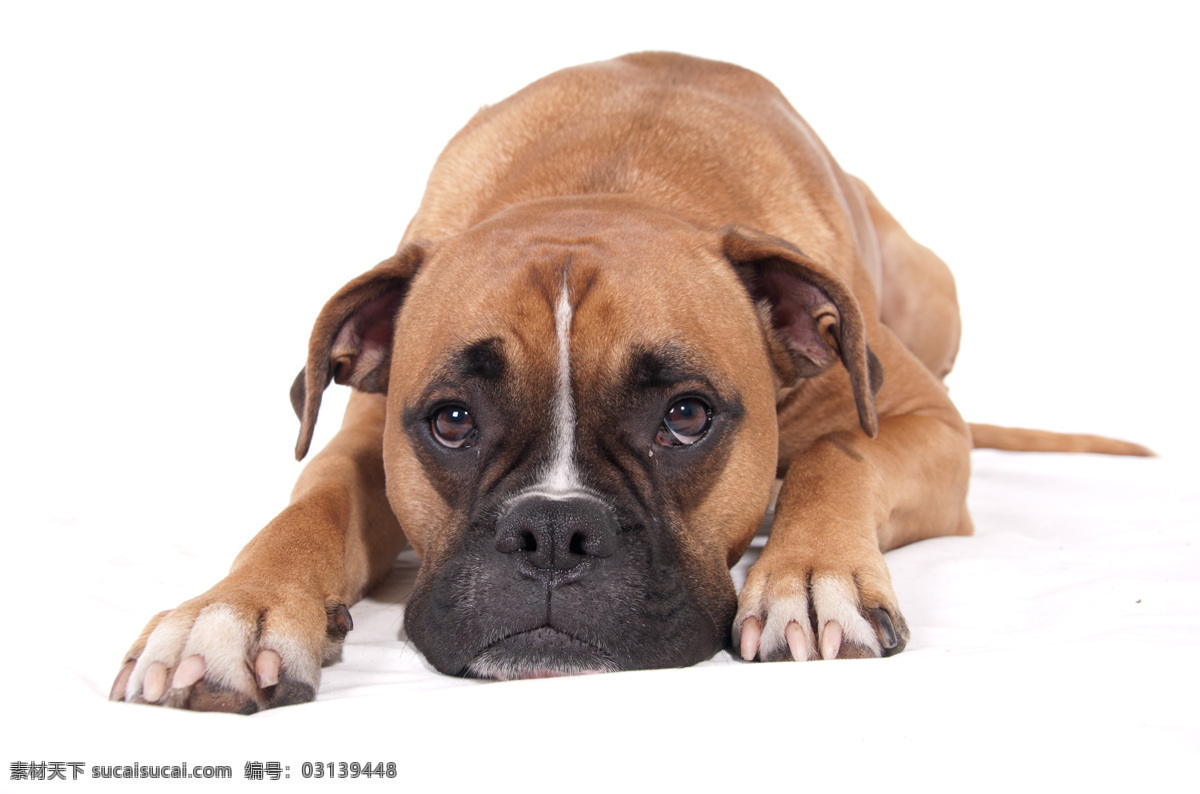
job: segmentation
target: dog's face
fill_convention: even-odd
[[[701,232],[670,218],[594,200],[526,205],[431,246],[412,246],[352,283],[327,306],[314,334],[310,371],[327,355],[332,379],[388,394],[384,452],[389,502],[423,563],[404,618],[407,633],[435,667],[446,673],[504,678],[687,665],[705,659],[725,645],[737,601],[728,569],[746,549],[765,511],[776,468],[777,431],[774,405],[780,370],[798,366],[778,349],[797,347],[787,324],[775,323],[755,299],[774,300],[783,269],[755,276],[751,288],[718,234]],[[819,316],[816,307],[792,306],[780,314]],[[321,374],[309,372],[309,395],[322,387]],[[815,346],[804,361],[828,354]]]
[[[509,214],[431,250],[399,314],[388,393],[389,419],[385,451],[390,502],[423,562],[406,614],[407,633],[440,671],[506,678],[573,672],[687,665],[708,657],[724,644],[737,601],[727,567],[746,547],[762,517],[775,468],[776,433],[772,375],[754,306],[727,262],[695,233],[663,217],[624,216],[581,207],[564,212]]]

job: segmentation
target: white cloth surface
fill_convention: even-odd
[[[326,667],[316,703],[249,716],[184,714],[104,700],[122,653],[150,613],[218,576],[215,553],[199,560],[169,549],[131,553],[112,541],[111,526],[71,526],[74,553],[61,555],[62,526],[30,519],[37,531],[19,559],[6,559],[8,586],[30,597],[10,605],[17,630],[39,641],[7,655],[8,713],[22,716],[5,743],[6,760],[58,758],[96,763],[230,763],[239,779],[246,761],[281,761],[297,779],[303,761],[396,761],[406,781],[479,785],[524,774],[573,775],[572,788],[607,791],[611,785],[715,787],[764,776],[876,785],[913,777],[937,789],[998,790],[1028,783],[1043,791],[1054,785],[1147,786],[1188,772],[1200,747],[1200,694],[1194,670],[1200,643],[1200,500],[1193,466],[1170,460],[976,452],[970,498],[977,534],[917,543],[887,555],[912,638],[905,652],[890,659],[747,665],[725,652],[693,668],[506,683],[461,680],[434,673],[401,634],[402,602],[417,565],[410,553],[401,556],[385,585],[352,609],[355,623],[340,660]],[[48,571],[71,586],[45,590],[39,579]]]

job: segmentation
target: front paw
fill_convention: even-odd
[[[131,648],[112,687],[110,699],[197,710],[251,713],[262,709],[314,700],[323,660],[335,654],[353,623],[344,604],[294,594],[270,593],[225,580],[204,595],[154,617]]]
[[[881,553],[877,559],[862,560],[858,566],[822,566],[811,562],[771,560],[765,556],[752,568],[739,598],[739,608],[733,624],[733,640],[743,659],[767,661],[881,657],[902,652],[910,635],[892,589]]]

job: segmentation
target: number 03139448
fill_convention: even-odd
[[[362,763],[358,762],[304,762],[301,766],[302,777],[307,779],[332,778],[340,779],[365,777],[370,778],[395,778],[397,774],[396,762],[390,762]]]

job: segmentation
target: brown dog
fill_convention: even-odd
[[[422,567],[404,619],[408,635],[435,668],[449,674],[508,678],[693,664],[732,642],[746,659],[811,659],[895,654],[908,638],[882,552],[923,538],[972,532],[965,504],[972,436],[941,385],[958,351],[959,317],[952,275],[935,255],[910,239],[861,182],[844,174],[784,98],[763,78],[733,66],[666,54],[641,54],[555,73],[478,115],[446,148],[397,253],[341,289],[321,311],[292,397],[302,424],[296,455],[308,450],[323,390],[331,380],[355,387],[341,430],[302,472],[290,505],[242,550],[227,577],[206,593],[154,618],[132,648],[113,687],[113,698],[201,709],[251,710],[312,699],[321,669],[351,626],[347,609],[380,578],[407,541],[421,555]],[[771,538],[738,597],[729,574],[763,519],[776,477],[783,477]],[[1013,437],[1001,429],[979,428],[989,444],[1066,443],[1056,436]]]

